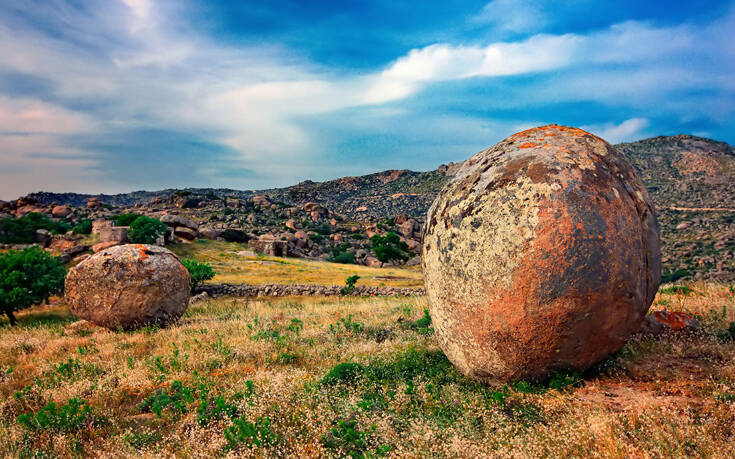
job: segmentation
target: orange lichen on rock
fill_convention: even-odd
[[[425,228],[422,261],[429,308],[441,349],[463,374],[485,381],[538,378],[558,369],[585,369],[619,349],[630,335],[638,330],[657,290],[660,278],[660,256],[658,226],[646,189],[632,167],[614,147],[580,129],[552,125],[520,132],[527,142],[517,145],[518,133],[466,161],[454,180],[444,188],[429,211]],[[528,148],[542,144],[544,148]]]
[[[147,253],[146,254],[146,249],[144,245],[142,244],[137,244],[136,247],[138,250],[139,255],[141,260],[146,261],[149,257]]]
[[[691,314],[683,312],[654,311],[651,315],[654,319],[670,329],[677,331],[692,327],[696,320],[696,318]]]
[[[87,258],[69,271],[65,281],[65,300],[72,313],[97,325],[113,329],[131,329],[152,324],[163,325],[177,320],[187,308],[190,294],[190,277],[186,269],[173,252],[161,247],[150,245],[137,244],[116,246]]]

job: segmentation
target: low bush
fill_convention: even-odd
[[[141,216],[140,214],[132,213],[121,214],[110,218],[113,222],[114,221],[116,226],[130,226],[137,218]]]
[[[92,221],[88,219],[83,219],[78,222],[72,229],[75,234],[86,235],[90,234],[92,230]]]
[[[92,420],[92,408],[76,398],[72,398],[65,404],[57,406],[54,402],[50,402],[36,413],[26,413],[17,418],[18,423],[30,430],[39,431],[74,432],[89,424]]]
[[[227,428],[224,432],[229,448],[233,449],[242,444],[259,446],[264,445],[270,445],[278,443],[278,438],[271,428],[271,421],[269,417],[258,417],[254,423],[248,421],[244,416],[243,417],[233,420],[233,424]]]
[[[167,231],[167,226],[159,220],[151,217],[143,216],[139,216],[129,225],[129,229],[127,235],[129,240],[134,243],[147,244],[155,244],[159,238],[164,237]]]
[[[185,259],[181,261],[190,274],[192,286],[195,286],[204,281],[212,279],[216,273],[209,264],[197,262],[196,260],[190,259]]]
[[[6,243],[29,244],[35,242],[36,231],[40,229],[48,230],[51,234],[64,234],[72,229],[65,223],[55,221],[43,214],[37,213],[30,213],[18,218],[6,218],[0,219],[0,243]]]
[[[221,236],[225,241],[230,242],[242,243],[246,243],[249,239],[248,235],[244,231],[233,229],[226,229]]]
[[[408,245],[403,241],[401,241],[400,236],[394,232],[388,232],[385,236],[375,235],[370,238],[372,250],[378,260],[384,263],[392,261],[407,261],[410,257]]]
[[[353,293],[355,289],[357,281],[361,278],[357,275],[353,275],[353,276],[348,277],[345,282],[346,286],[341,288],[340,293],[343,295],[347,295]]]

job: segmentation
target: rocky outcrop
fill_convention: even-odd
[[[466,161],[454,180],[439,195],[428,214],[423,246],[423,270],[432,319],[441,348],[458,369],[469,376],[486,381],[542,377],[557,369],[585,369],[622,347],[631,334],[638,331],[657,290],[660,279],[659,229],[647,191],[631,166],[614,147],[587,132],[573,128],[551,125],[518,133]]]
[[[139,244],[118,246],[100,251],[71,269],[65,280],[65,300],[73,314],[97,325],[112,329],[131,329],[153,324],[165,325],[178,319],[187,308],[190,292],[190,278],[186,269],[172,252],[161,247]]]
[[[196,231],[200,226],[192,220],[188,218],[177,215],[167,214],[161,216],[160,219],[161,222],[169,226],[174,228],[179,227],[183,227],[191,229]]]

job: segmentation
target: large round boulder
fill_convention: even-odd
[[[94,324],[112,329],[132,329],[153,324],[164,325],[177,320],[187,308],[190,294],[190,275],[174,253],[164,248],[152,245],[130,244],[112,247],[99,252],[83,261],[69,271],[65,283],[65,300],[73,314]]]
[[[658,224],[646,189],[622,154],[605,141],[580,129],[551,125],[520,132],[467,160],[432,205],[425,224],[422,263],[431,316],[441,348],[462,373],[486,381],[541,378],[556,370],[585,369],[621,348],[631,334],[638,330],[660,284],[660,248]]]

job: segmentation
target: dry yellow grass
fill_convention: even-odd
[[[336,457],[352,453],[358,457],[384,454],[395,457],[733,457],[735,450],[735,345],[726,328],[735,320],[735,297],[727,285],[694,285],[691,294],[659,294],[653,308],[697,313],[703,328],[697,333],[633,338],[621,352],[581,377],[563,374],[546,383],[488,387],[473,383],[457,374],[438,349],[434,336],[415,324],[426,305],[424,298],[293,298],[266,300],[224,298],[192,306],[177,324],[168,328],[123,332],[64,330],[74,319],[62,304],[19,313],[20,327],[12,329],[0,322],[0,456],[173,456]],[[18,422],[19,415],[39,413],[51,400],[61,405],[76,397],[92,406],[93,414],[70,430],[31,429]],[[158,416],[139,405],[157,390],[172,393],[177,381],[192,391],[192,399],[182,401],[180,411],[166,405]],[[251,425],[259,435],[230,443],[225,434],[239,419],[245,433]],[[320,382],[341,362],[358,362],[364,366],[344,369],[333,385]],[[235,410],[217,417],[212,409],[216,395]],[[208,394],[203,413],[199,412],[203,392]]]
[[[247,250],[247,246],[243,244],[204,240],[199,240],[190,244],[176,244],[171,247],[173,251],[183,258],[191,258],[211,264],[217,274],[210,282],[215,283],[244,283],[258,285],[270,283],[332,285],[344,285],[346,278],[353,275],[361,276],[357,284],[372,286],[412,287],[423,287],[422,275],[418,267],[408,268],[374,268],[357,265],[329,263],[292,258],[242,256],[237,253]]]

